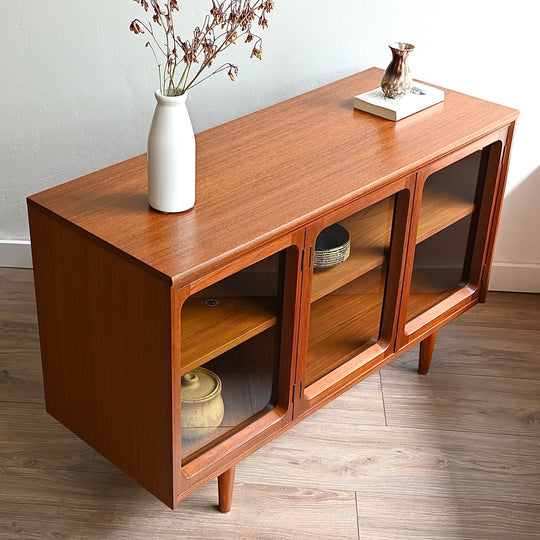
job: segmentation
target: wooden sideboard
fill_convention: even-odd
[[[145,154],[29,197],[28,202],[46,404],[49,413],[170,507],[217,476],[221,511],[230,510],[236,463],[412,346],[420,342],[420,372],[428,372],[437,330],[485,298],[517,111],[446,89],[444,102],[395,123],[353,109],[353,96],[378,86],[383,71],[373,68],[220,126],[197,135],[197,200],[192,211],[168,215],[155,212],[147,206]],[[220,376],[225,413],[219,428],[194,433],[182,425],[182,376],[201,365]],[[339,222],[351,235],[350,257],[344,262],[328,269],[314,269],[315,242],[322,230]]]

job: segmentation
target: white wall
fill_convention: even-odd
[[[386,43],[395,40],[409,41],[417,46],[410,59],[414,77],[520,109],[521,114],[516,135],[500,232],[495,255],[492,289],[540,291],[540,214],[537,208],[540,197],[540,165],[537,101],[540,78],[535,59],[537,24],[533,1],[458,0],[444,5],[428,0],[381,0],[375,3],[364,0],[275,0],[276,7],[269,17],[270,29],[263,31],[264,45],[263,61],[250,60],[248,46],[236,45],[229,59],[240,66],[239,78],[232,84],[225,74],[214,77],[192,92],[187,103],[197,132],[372,66],[386,67],[391,57]],[[145,14],[133,0],[63,0],[24,2],[0,1],[0,32],[2,36],[0,103],[0,265],[24,265],[28,260],[28,231],[25,202],[26,196],[145,151],[145,142],[154,104],[153,91],[157,84],[157,72],[149,50],[144,48],[144,38],[128,32],[130,20]],[[188,31],[201,19],[211,0],[180,0]],[[184,27],[179,17],[177,27]]]

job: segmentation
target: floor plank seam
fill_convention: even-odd
[[[381,397],[383,409],[384,419],[384,423],[385,427],[388,427],[388,422],[387,417],[385,400],[384,395],[384,390],[382,378],[382,370],[379,370],[378,374],[379,378],[379,382],[381,390]]]
[[[532,506],[540,508],[540,503],[532,502],[524,502],[513,500],[507,500],[486,498],[453,496],[451,497],[447,496],[435,495],[430,494],[430,498],[437,499],[445,499],[455,501],[469,502],[482,503],[488,503],[497,504],[503,502],[504,504]]]
[[[356,516],[357,534],[358,540],[361,540],[360,525],[360,518],[358,508],[359,507],[358,500],[358,493],[359,492],[355,491],[355,504]]]
[[[122,478],[127,482],[133,482],[132,489],[139,489],[139,486],[127,474],[113,466],[115,468],[111,468],[111,464],[107,462],[108,470],[100,470],[95,468],[91,469],[77,467],[69,468],[65,466],[60,467],[21,465],[0,465],[0,472],[5,473],[9,471],[16,476],[18,471],[31,472],[40,471],[66,473],[76,475],[81,473],[87,475],[102,475],[108,478],[113,477]],[[349,492],[352,490],[338,490],[344,492]]]
[[[511,505],[524,506],[531,506],[540,508],[540,503],[534,502],[505,499],[485,498],[479,498],[475,496],[468,497],[451,495],[445,495],[430,493],[429,498],[435,500],[446,501],[444,500],[459,502],[487,503],[492,504],[498,504],[502,503]],[[355,492],[357,497],[363,495],[362,489]],[[364,492],[369,495],[372,492]]]
[[[386,372],[400,372],[410,374],[417,374],[419,379],[424,378],[428,380],[431,375],[446,375],[468,377],[478,377],[496,379],[500,379],[506,381],[540,381],[540,378],[534,377],[524,377],[501,375],[495,375],[487,373],[469,373],[450,371],[438,371],[433,365],[428,375],[421,375],[417,373],[416,368],[406,368],[408,367],[398,365],[394,366],[389,365],[380,370],[379,373],[383,374]],[[434,363],[436,363],[436,359],[434,359]]]
[[[4,403],[8,403],[24,405],[43,405],[43,407],[44,407],[44,402],[42,401],[29,401],[9,400],[4,400],[0,399],[0,404]],[[46,412],[44,408],[43,408],[43,412]]]
[[[431,375],[447,375],[467,377],[471,378],[473,377],[477,377],[495,379],[499,379],[507,381],[540,381],[540,378],[530,377],[515,377],[504,375],[498,375],[473,373],[469,373],[446,371],[439,371],[433,370],[426,376],[429,377],[431,373]]]
[[[386,427],[402,429],[408,429],[421,431],[436,432],[461,433],[466,434],[473,434],[499,436],[515,438],[538,439],[538,435],[536,433],[530,434],[525,434],[512,432],[488,431],[481,431],[477,426],[473,426],[474,429],[458,429],[434,427],[427,427],[412,425],[407,425],[399,423],[395,425],[391,423]]]

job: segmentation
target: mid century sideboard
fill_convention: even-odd
[[[236,463],[414,345],[420,343],[419,372],[427,373],[438,329],[485,298],[517,111],[449,90],[441,103],[395,123],[353,109],[353,96],[377,87],[383,71],[373,68],[217,127],[197,135],[197,200],[193,210],[180,214],[161,214],[148,207],[146,192],[146,158],[144,154],[29,197],[28,202],[46,404],[49,413],[170,507],[217,476],[221,511],[230,510]],[[203,365],[222,380],[224,418],[219,428],[195,436],[181,425],[182,376]],[[351,236],[350,256],[345,262],[328,269],[313,269],[315,243],[320,231],[339,222]]]

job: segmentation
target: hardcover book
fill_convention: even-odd
[[[444,100],[444,91],[415,81],[414,80],[411,92],[402,97],[393,99],[386,96],[380,87],[354,97],[354,107],[358,109],[393,121],[397,121],[436,104]]]

